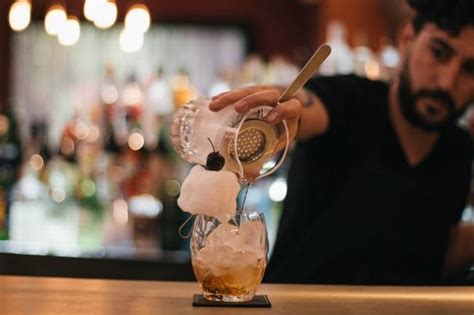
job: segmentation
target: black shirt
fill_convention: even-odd
[[[404,284],[433,284],[439,282],[443,261],[447,247],[449,228],[459,220],[465,205],[470,182],[472,151],[472,144],[467,132],[454,125],[443,130],[431,153],[420,163],[413,167],[408,164],[390,121],[388,109],[388,85],[349,75],[332,77],[319,77],[309,82],[308,87],[316,92],[327,108],[330,119],[329,130],[323,135],[302,143],[298,143],[294,152],[288,178],[288,191],[273,253],[267,270],[266,281],[273,282],[302,283]]]

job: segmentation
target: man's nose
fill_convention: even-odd
[[[454,61],[451,62],[443,66],[439,74],[438,81],[439,87],[444,90],[448,91],[453,89],[457,83],[457,80],[459,75],[459,71],[460,67],[458,62]]]

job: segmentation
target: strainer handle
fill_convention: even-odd
[[[329,55],[331,52],[330,46],[326,45],[321,45],[318,49],[297,75],[297,76],[294,80],[282,94],[280,97],[279,102],[283,102],[288,100],[295,95],[298,91],[311,77],[322,63]],[[256,180],[272,174],[281,166],[285,159],[288,151],[290,139],[289,138],[289,131],[288,126],[286,120],[282,120],[284,125],[286,134],[286,142],[284,151],[282,156],[277,164],[269,171],[257,177]],[[240,160],[239,163],[240,166]]]
[[[301,70],[293,81],[283,93],[280,97],[279,102],[283,102],[288,100],[294,96],[298,92],[300,88],[304,86],[306,83],[313,75],[318,68],[331,53],[331,49],[329,45],[321,45]]]

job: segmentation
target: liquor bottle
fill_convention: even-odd
[[[7,223],[7,209],[6,204],[5,191],[2,189],[0,189],[0,240],[4,240],[8,238]]]
[[[104,81],[101,90],[101,100],[103,104],[103,111],[104,109],[103,117],[104,121],[103,122],[104,129],[103,133],[104,137],[103,139],[104,143],[105,151],[116,154],[120,152],[122,147],[126,141],[123,136],[119,131],[122,131],[125,124],[125,110],[122,105],[119,96],[119,88],[116,76],[115,67],[110,63],[106,68]]]
[[[17,172],[17,168],[21,161],[20,141],[17,132],[17,126],[15,118],[11,111],[2,110],[0,114],[0,240],[8,239],[8,220],[9,196],[11,189],[16,180]]]

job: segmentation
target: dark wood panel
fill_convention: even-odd
[[[126,279],[145,280],[182,281],[194,281],[195,278],[193,273],[191,264],[189,260],[184,261],[171,256],[156,260],[140,260],[100,258],[84,258],[28,255],[16,254],[0,253],[0,274],[11,275],[48,276],[63,277],[86,278]]]

